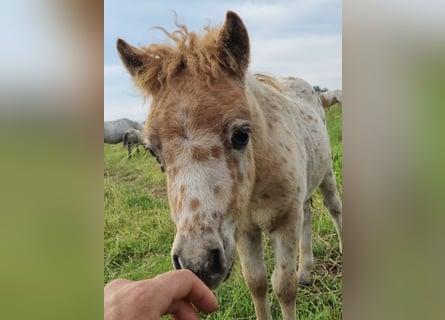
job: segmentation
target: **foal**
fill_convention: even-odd
[[[228,11],[224,25],[219,29],[207,29],[207,33],[201,36],[178,24],[179,30],[169,33],[162,29],[175,45],[154,44],[143,48],[135,48],[118,38],[117,48],[124,64],[143,93],[154,97],[143,134],[145,143],[167,174],[168,195],[172,218],[176,226],[176,234],[172,250],[172,258],[175,269],[189,268],[212,289],[217,288],[229,275],[235,259],[235,247],[238,251],[244,277],[251,292],[258,319],[272,319],[267,297],[268,283],[263,258],[262,231],[270,234],[275,254],[275,269],[272,276],[272,286],[282,309],[283,320],[296,319],[295,305],[298,283],[309,283],[313,260],[311,240],[309,201],[315,189],[320,188],[339,235],[341,231],[341,206],[332,169],[329,141],[323,119],[313,101],[318,101],[311,87],[306,82],[308,99],[286,95],[278,83],[271,78],[254,76],[247,72],[250,55],[248,33],[241,19],[234,12]],[[299,247],[300,251],[298,274],[296,262]]]

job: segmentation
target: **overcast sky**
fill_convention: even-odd
[[[161,26],[170,31],[175,30],[173,10],[177,12],[179,22],[185,24],[191,30],[200,32],[205,25],[218,26],[224,22],[226,11],[231,10],[239,14],[247,28],[250,37],[251,53],[250,71],[264,73],[277,76],[295,76],[303,78],[312,84],[331,89],[342,89],[342,3],[338,0],[317,0],[237,1],[233,0],[225,1],[190,1],[168,0],[158,1],[136,0],[125,1],[105,0],[104,49],[104,120],[112,120],[125,117],[136,120],[145,120],[149,107],[149,100],[145,101],[133,84],[129,75],[123,67],[116,50],[116,39],[119,37],[136,46],[165,41],[163,33],[151,27]]]

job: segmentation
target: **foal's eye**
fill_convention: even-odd
[[[243,127],[245,128],[240,128],[235,130],[231,138],[232,147],[235,149],[239,150],[243,148],[247,145],[249,141],[249,137],[250,129],[249,127]]]

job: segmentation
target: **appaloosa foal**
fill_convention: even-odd
[[[177,230],[171,256],[176,269],[185,268],[192,270],[211,288],[216,288],[228,277],[234,262],[236,245],[242,266],[243,274],[252,295],[258,319],[272,319],[267,297],[268,283],[263,258],[262,231],[270,234],[275,254],[275,269],[272,276],[272,286],[281,306],[284,320],[296,319],[295,305],[298,283],[309,283],[313,260],[311,240],[309,201],[315,189],[320,188],[339,235],[341,234],[341,206],[333,173],[329,141],[323,119],[313,101],[318,101],[311,87],[305,82],[303,99],[286,94],[278,82],[269,77],[255,77],[247,72],[250,55],[248,33],[241,19],[230,10],[221,29],[208,29],[204,36],[189,32],[186,27],[178,24],[179,30],[169,33],[163,29],[174,45],[155,44],[142,48],[134,48],[119,38],[117,45],[122,61],[143,93],[154,98],[144,131],[145,143],[166,171],[171,214]],[[298,274],[296,262],[299,246],[300,252]]]

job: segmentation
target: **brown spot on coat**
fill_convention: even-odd
[[[222,147],[218,146],[213,146],[211,149],[210,153],[212,158],[219,159],[222,154],[223,150],[222,152]]]
[[[200,207],[200,203],[199,199],[195,198],[193,198],[190,202],[190,209],[191,211],[195,211]]]
[[[206,161],[210,158],[210,153],[208,149],[204,148],[197,147],[193,147],[192,152],[192,159],[199,162]]]

